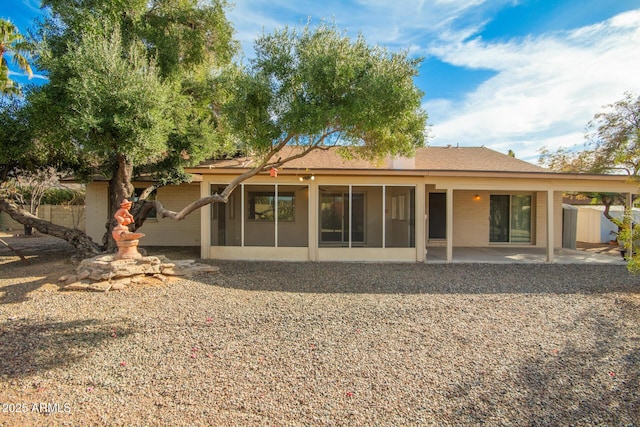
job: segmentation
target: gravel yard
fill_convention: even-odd
[[[57,425],[130,426],[134,425],[299,426],[379,425],[383,426],[448,425],[577,425],[640,426],[640,277],[631,276],[623,266],[523,265],[215,262],[222,274],[177,280],[107,293],[58,292],[57,276],[73,269],[69,251],[40,251],[40,256],[28,258],[38,250],[26,248],[29,265],[7,251],[0,251],[0,426]]]

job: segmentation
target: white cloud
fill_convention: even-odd
[[[486,81],[461,102],[450,105],[450,109],[443,111],[441,102],[426,103],[427,111],[434,105],[436,114],[432,116],[434,144],[486,145],[493,148],[504,147],[517,150],[517,144],[535,144],[552,148],[582,143],[582,131],[589,120],[605,105],[621,99],[625,91],[640,91],[640,10],[619,15],[602,23],[568,32],[527,38],[500,43],[486,43],[479,38],[454,45],[439,45],[431,49],[432,54],[451,64],[471,68],[484,68],[498,71],[497,75]]]
[[[464,145],[484,145],[505,152],[512,148],[522,158],[535,159],[540,147],[556,148],[582,144],[585,124],[605,105],[621,99],[625,91],[640,91],[640,10],[623,13],[601,23],[572,30],[492,42],[473,36],[480,33],[488,19],[507,4],[514,6],[515,0],[414,0],[400,1],[378,0],[360,0],[356,3],[331,0],[320,2],[309,0],[245,0],[237,3],[230,16],[246,56],[251,57],[253,53],[253,42],[263,28],[268,32],[285,25],[300,26],[310,17],[315,24],[321,20],[331,20],[354,35],[360,31],[369,42],[385,45],[392,49],[409,49],[411,54],[433,56],[444,62],[463,68],[493,70],[497,73],[461,99],[429,100],[424,104],[433,126],[431,145],[459,144]]]
[[[341,0],[327,0],[320,2],[313,0],[298,0],[294,2],[287,0],[245,0],[235,4],[228,16],[237,31],[236,38],[241,42],[247,55],[251,57],[253,41],[263,28],[268,31],[287,25],[302,25],[309,17],[314,24],[322,20],[333,21],[353,35],[361,32],[369,42],[384,45],[394,49],[405,49],[418,39],[434,39],[444,37],[455,37],[457,41],[462,33],[451,31],[453,25],[472,11],[483,9],[486,2],[490,3],[492,8],[511,0],[504,0],[488,2],[484,0],[438,0],[434,1],[416,0],[397,1],[381,0],[357,0],[353,2],[345,2]],[[470,34],[482,25],[479,20],[467,19],[466,29],[472,27]],[[473,26],[468,21],[475,21]]]

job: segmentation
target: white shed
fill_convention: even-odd
[[[581,242],[592,243],[607,243],[614,238],[614,234],[617,230],[617,226],[604,216],[604,206],[593,206],[578,206],[577,227],[576,239]],[[612,206],[610,210],[610,215],[615,218],[623,219],[624,206]],[[640,209],[634,207],[633,212],[633,222],[637,224],[640,219]]]

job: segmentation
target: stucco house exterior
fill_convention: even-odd
[[[430,247],[445,247],[449,263],[453,258],[453,247],[545,247],[548,262],[554,262],[554,249],[562,246],[562,192],[616,192],[625,194],[629,202],[639,186],[625,176],[557,173],[483,147],[428,147],[417,150],[414,158],[391,158],[379,163],[359,159],[345,160],[334,149],[320,150],[286,164],[275,173],[262,173],[246,181],[234,191],[227,204],[209,205],[180,222],[166,220],[148,221],[142,230],[146,235],[140,246],[165,245],[201,246],[201,258],[222,259],[314,261],[372,261],[423,262]],[[209,161],[188,170],[196,177],[193,183],[158,189],[157,198],[169,209],[178,210],[197,198],[219,192],[235,177],[253,167],[252,158],[242,158]],[[87,231],[94,239],[102,237],[108,210],[107,183],[95,182],[87,186]]]

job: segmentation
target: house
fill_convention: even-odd
[[[231,194],[228,203],[206,206],[183,221],[176,223],[165,220],[145,223],[143,231],[148,235],[140,245],[200,245],[202,258],[225,259],[319,261],[424,261],[430,247],[445,247],[447,261],[453,261],[453,247],[545,247],[548,262],[554,262],[554,249],[562,246],[562,192],[620,192],[631,201],[631,194],[637,192],[637,184],[624,176],[557,173],[483,147],[428,147],[418,149],[414,158],[394,158],[378,163],[358,159],[344,160],[334,149],[318,150],[284,165],[274,174],[262,173],[244,182]],[[168,209],[179,209],[196,198],[220,192],[231,180],[252,167],[252,158],[236,158],[210,161],[188,170],[197,177],[194,183],[159,189],[157,196]],[[92,183],[87,188],[87,230],[92,237],[103,234],[108,200],[106,183]]]

